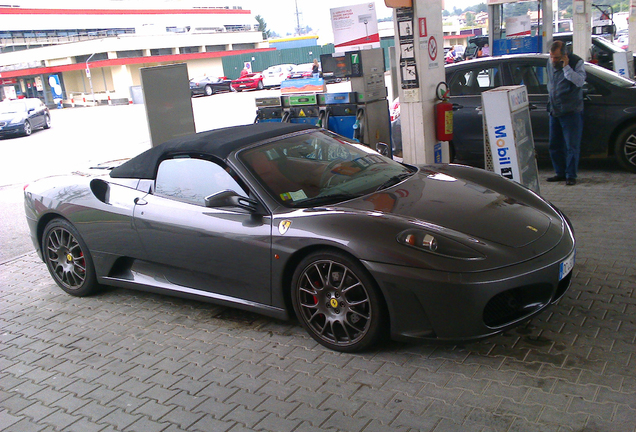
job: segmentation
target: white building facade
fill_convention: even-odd
[[[126,2],[127,7],[122,7],[123,2],[113,2],[113,8],[65,7],[59,1],[55,8],[28,7],[27,2],[17,7],[0,7],[0,98],[38,97],[51,106],[54,102],[55,91],[51,92],[51,83],[59,82],[65,103],[75,102],[82,103],[90,93],[103,104],[108,100],[128,103],[131,99],[131,88],[140,85],[139,68],[186,62],[190,77],[205,75],[223,76],[222,58],[226,56],[269,50],[268,43],[264,42],[252,12],[236,6],[210,7],[187,5],[179,1],[155,1],[152,8],[146,9],[144,2]]]

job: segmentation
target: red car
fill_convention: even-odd
[[[240,91],[250,89],[256,89],[260,90],[264,88],[263,81],[263,77],[262,73],[251,73],[237,79],[231,81],[231,85],[234,90]]]

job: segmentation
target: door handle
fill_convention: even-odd
[[[482,106],[478,106],[474,109],[478,112],[478,115],[483,115]]]
[[[145,205],[147,204],[147,200],[146,202],[143,198],[141,198],[138,197],[134,199],[134,203],[137,205]]]
[[[535,110],[539,108],[537,106],[533,104],[529,104],[529,110]]]
[[[464,107],[465,106],[455,103],[453,103],[452,106],[452,110],[455,111],[460,110],[458,109],[463,109]]]

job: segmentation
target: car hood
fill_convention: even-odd
[[[519,248],[529,245],[543,237],[550,228],[556,215],[535,207],[529,202],[538,199],[534,193],[514,185],[511,189],[512,194],[502,193],[497,186],[502,185],[504,190],[508,181],[502,178],[492,179],[493,174],[484,172],[489,181],[476,183],[477,178],[469,179],[453,176],[439,171],[421,170],[407,180],[395,186],[347,203],[346,206],[360,210],[371,210],[402,217],[417,223],[426,223],[437,227],[443,231],[450,230],[477,240],[496,243],[510,247]],[[526,203],[523,199],[524,195],[529,198]],[[485,186],[490,182],[494,188]]]
[[[17,113],[1,113],[0,116],[0,121],[5,121],[7,122],[16,119],[24,119],[25,117],[25,113],[19,112]]]

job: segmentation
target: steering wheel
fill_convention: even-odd
[[[331,172],[332,168],[345,161],[342,159],[336,159],[329,163],[329,164],[325,169],[322,174],[320,179],[319,186],[321,189],[325,187],[329,187],[332,179],[337,175]]]

